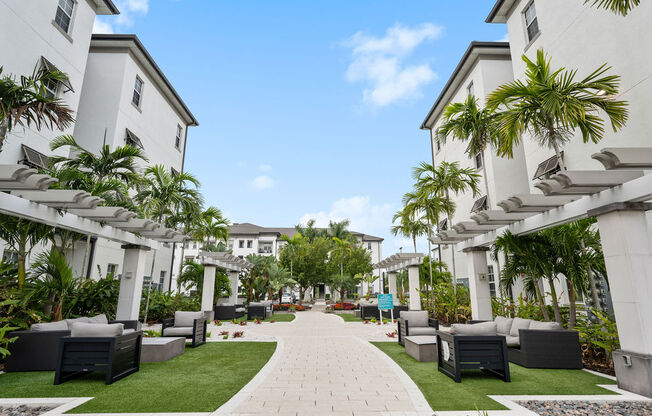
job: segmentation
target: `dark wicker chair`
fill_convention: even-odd
[[[509,361],[527,368],[558,369],[583,369],[581,350],[578,331],[568,330],[541,330],[519,329],[520,348],[508,348]]]
[[[364,320],[371,318],[380,319],[380,317],[379,310],[377,305],[360,305],[361,317]]]
[[[105,384],[111,384],[139,370],[141,350],[142,332],[137,331],[114,337],[72,337],[68,336],[60,338],[54,384],[57,385],[93,371],[106,371]]]
[[[257,318],[263,320],[267,318],[272,316],[273,312],[273,306],[271,302],[259,302],[253,303],[252,301],[247,308],[247,319],[249,320]]]
[[[498,335],[471,336],[467,335],[454,335],[438,331],[437,336],[438,354],[438,370],[452,378],[457,382],[461,382],[461,370],[479,369],[486,373],[496,376],[506,382],[511,382],[506,342],[504,336]]]
[[[406,336],[417,335],[426,335],[435,336],[436,332],[439,328],[439,323],[437,319],[432,318],[428,318],[428,326],[418,326],[410,325],[408,320],[402,317],[397,320],[398,342],[400,345],[404,345],[404,339]],[[423,312],[427,314],[426,310],[421,312]]]
[[[194,319],[193,322],[192,327],[184,327],[175,326],[175,318],[164,319],[162,322],[162,329],[161,331],[162,337],[185,337],[186,339],[190,339],[192,348],[193,348],[206,343],[207,327],[207,319],[204,317]]]

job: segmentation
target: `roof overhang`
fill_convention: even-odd
[[[198,122],[165,75],[145,48],[136,35],[130,34],[93,34],[91,39],[90,52],[101,52],[102,50],[121,49],[127,50],[133,55],[135,59],[154,81],[188,126],[199,126]]]
[[[397,253],[373,265],[373,269],[384,269],[390,272],[397,271],[405,268],[411,266],[417,266],[422,264],[424,257],[425,257],[423,253]]]
[[[96,7],[95,11],[97,15],[116,15],[120,14],[120,12],[113,2],[112,0],[92,0]]]
[[[450,101],[477,62],[485,58],[511,60],[510,46],[508,42],[481,42],[475,41],[470,44],[456,68],[433,105],[422,123],[420,128],[424,130],[431,129],[441,114],[444,108]]]
[[[206,265],[214,265],[232,271],[243,271],[252,268],[253,264],[247,260],[236,256],[227,252],[216,252],[200,251],[199,256],[203,258],[203,263]]]
[[[489,23],[506,23],[509,16],[514,6],[517,4],[518,0],[498,0],[493,7],[490,13],[484,22]]]

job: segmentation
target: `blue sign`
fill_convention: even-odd
[[[379,294],[378,297],[378,306],[379,310],[389,310],[393,309],[394,306],[393,301],[393,295],[391,294]]]

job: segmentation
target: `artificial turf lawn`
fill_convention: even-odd
[[[57,386],[53,386],[54,372],[5,373],[0,375],[0,398],[48,397],[95,397],[90,401],[70,411],[74,413],[171,412],[212,412],[226,402],[258,373],[272,355],[277,343],[261,342],[234,342],[230,343],[208,343],[195,348],[186,347],[185,353],[168,361],[159,363],[141,363],[140,371],[108,386],[104,384],[104,372],[95,372]]]
[[[336,315],[340,317],[346,322],[362,322],[362,319],[358,317],[357,317],[352,313],[341,313]]]
[[[295,318],[295,314],[291,313],[276,313],[261,322],[265,323],[269,323],[273,320],[276,322],[292,322]],[[238,323],[243,321],[247,321],[249,323],[253,322],[256,319],[249,319],[248,320],[246,316],[241,318],[236,318],[234,322]],[[232,321],[221,321],[223,323],[230,322]]]
[[[615,381],[580,370],[534,369],[525,368],[514,364],[510,364],[511,383],[506,383],[499,379],[486,375],[479,371],[463,371],[462,383],[456,383],[449,377],[438,371],[436,362],[419,362],[407,354],[402,346],[396,343],[377,342],[371,343],[389,356],[413,379],[434,411],[471,410],[505,410],[504,406],[486,396],[489,395],[566,395],[617,394],[597,386],[595,384],[615,384]]]

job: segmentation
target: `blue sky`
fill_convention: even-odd
[[[199,177],[207,204],[221,208],[233,222],[250,222],[265,226],[292,226],[313,216],[322,226],[332,219],[350,218],[354,230],[386,238],[383,255],[393,254],[402,246],[411,251],[409,242],[390,235],[392,213],[400,208],[402,195],[412,187],[411,168],[422,160],[430,160],[428,134],[418,128],[471,40],[495,41],[505,39],[506,27],[483,23],[494,0],[465,0],[391,1],[385,0],[311,1],[114,0],[123,13],[120,17],[101,17],[96,23],[96,32],[136,33],[201,123],[190,130],[185,169]]]

